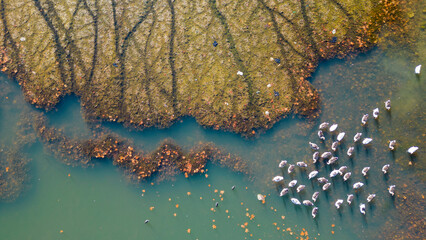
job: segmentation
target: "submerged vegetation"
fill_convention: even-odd
[[[0,201],[12,201],[19,197],[25,188],[29,186],[29,176],[28,171],[29,169],[28,164],[29,160],[24,157],[18,150],[14,149],[9,149],[1,145],[0,150]]]
[[[241,158],[227,153],[216,147],[211,143],[201,143],[187,152],[170,140],[165,140],[156,150],[151,153],[145,154],[140,150],[135,149],[130,142],[113,134],[97,129],[93,139],[80,139],[67,137],[62,131],[47,125],[47,119],[41,114],[32,114],[31,120],[26,123],[31,125],[45,146],[66,164],[76,166],[86,166],[94,164],[93,160],[111,159],[114,165],[121,167],[132,179],[141,180],[153,176],[153,174],[167,170],[167,168],[175,168],[185,173],[186,176],[198,173],[204,173],[207,162],[210,161],[218,163],[223,167],[227,167],[234,171],[249,174],[249,169],[246,162],[243,162]]]
[[[283,3],[265,0],[237,1],[218,1],[214,0],[192,1],[153,0],[147,1],[66,0],[53,3],[49,0],[21,0],[17,1],[1,0],[0,5],[1,20],[0,29],[3,70],[16,78],[21,86],[27,101],[40,108],[51,109],[67,94],[75,94],[80,97],[88,120],[98,119],[119,122],[138,128],[155,127],[167,127],[182,116],[193,116],[204,126],[252,135],[259,129],[267,129],[280,119],[291,113],[314,117],[318,108],[318,93],[307,80],[321,60],[345,56],[351,52],[364,51],[377,43],[381,27],[390,25],[399,34],[406,30],[405,2],[391,0],[379,1],[287,1]]]

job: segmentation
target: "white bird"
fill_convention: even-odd
[[[319,129],[322,130],[326,129],[329,125],[329,123],[328,122],[324,122],[319,125]]]
[[[277,183],[283,181],[284,178],[281,176],[275,176],[272,180],[272,181]]]
[[[312,217],[315,218],[318,212],[318,207],[314,207],[312,210]]]
[[[412,155],[420,148],[416,146],[415,146],[413,146],[411,147],[407,150],[407,152]]]
[[[281,197],[285,195],[289,192],[289,189],[287,188],[283,188],[281,192],[280,191],[280,195]]]
[[[415,74],[419,75],[420,74],[422,65],[419,65],[415,67]]]
[[[339,143],[340,142],[337,141],[333,142],[331,148],[334,152],[338,150],[337,149]]]
[[[296,185],[298,181],[297,180],[293,180],[289,182],[288,186],[292,188],[292,187],[296,186]]]
[[[342,199],[337,199],[335,203],[335,207],[338,209],[339,209],[344,200]]]
[[[368,124],[367,123],[369,115],[367,114],[363,115],[363,116],[361,120],[362,125]]]
[[[363,186],[365,185],[361,182],[358,182],[353,185],[353,189],[358,189],[362,187]]]
[[[309,200],[304,200],[303,203],[303,205],[308,206],[313,206],[314,204]]]
[[[324,152],[321,156],[321,158],[325,159],[331,157],[332,155],[332,153],[330,152]]]
[[[237,71],[237,75],[243,76],[243,72],[239,71]]]
[[[301,204],[299,200],[295,198],[291,198],[292,203],[296,205],[301,205]]]
[[[279,168],[283,168],[287,165],[287,161],[286,160],[282,160],[279,164]]]
[[[316,163],[319,158],[319,152],[314,152],[314,153],[312,157],[313,163]]]
[[[323,185],[322,190],[325,191],[331,186],[331,183],[327,183]]]
[[[364,167],[362,170],[363,177],[364,175],[365,177],[370,169],[370,167]]]
[[[305,185],[300,185],[297,187],[297,191],[298,193],[305,189]]]
[[[362,133],[358,133],[360,132],[356,133],[353,139],[354,141],[355,142],[359,141],[362,135]]]
[[[363,145],[367,145],[372,142],[373,139],[371,138],[364,138],[362,142]]]
[[[382,169],[383,174],[387,174],[390,166],[391,165],[387,164],[383,166]]]
[[[264,201],[265,200],[265,196],[261,194],[257,194],[257,199],[260,201]]]
[[[337,170],[339,170],[339,174],[342,175],[344,174],[347,169],[347,166],[342,166]]]
[[[295,164],[299,167],[303,168],[307,167],[307,164],[304,162],[298,162]]]
[[[291,164],[290,164],[288,168],[288,174],[291,174],[293,171],[295,167],[295,165]]]
[[[347,202],[350,206],[354,198],[354,195],[352,194],[348,194],[347,197]]]
[[[374,119],[378,119],[379,115],[379,108],[375,108],[373,111],[373,115]]]
[[[327,161],[327,165],[330,165],[335,163],[336,161],[337,163],[338,157],[334,156],[335,157],[330,158],[328,162]]]
[[[324,177],[319,177],[321,178],[317,178],[317,180],[318,182],[324,184],[322,183],[327,183],[328,181],[329,180]]]
[[[349,147],[347,153],[347,154],[350,158],[352,156],[354,151],[354,147]]]
[[[325,140],[325,138],[324,134],[322,130],[319,130],[317,134],[318,134],[318,136],[321,140]]]
[[[345,132],[340,132],[337,137],[337,141],[340,141],[338,142],[342,141],[345,135]]]
[[[351,172],[346,172],[348,173],[345,173],[344,177],[343,175],[343,180],[346,181],[351,177]]]
[[[315,177],[318,173],[318,171],[313,170],[315,171],[310,172],[308,176],[308,179],[311,179]]]
[[[330,126],[329,129],[330,132],[333,132],[338,128],[338,124],[334,124]]]
[[[318,199],[319,193],[320,192],[314,192],[312,196],[312,199],[315,203],[317,199]]]
[[[310,142],[309,143],[310,147],[314,150],[319,150],[319,148],[317,144]]]
[[[389,148],[392,152],[395,148],[396,144],[396,140],[390,140],[389,143]]]
[[[367,201],[369,202],[373,201],[376,196],[375,194],[369,194],[368,198],[367,196]]]
[[[363,204],[360,204],[360,211],[364,216],[366,214],[365,209],[365,204],[361,203]]]
[[[329,177],[330,175],[330,178],[332,178],[336,176],[340,173],[339,170],[335,169],[330,173]]]
[[[391,100],[390,99],[384,102],[385,104],[385,108],[389,111],[391,108]]]
[[[390,185],[392,186],[389,186],[388,192],[389,192],[393,197],[395,193],[395,190],[396,186],[394,185]]]

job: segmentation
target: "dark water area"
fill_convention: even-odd
[[[166,129],[149,128],[143,131],[128,130],[119,124],[101,123],[102,127],[132,141],[135,147],[149,153],[159,146],[165,139],[171,139],[187,150],[201,142],[211,142],[248,162],[253,174],[248,176],[235,173],[228,169],[212,164],[207,165],[207,173],[185,178],[182,173],[158,182],[156,176],[140,183],[130,182],[121,169],[112,165],[110,161],[96,161],[94,167],[84,168],[67,166],[46,149],[38,139],[29,147],[22,150],[24,155],[33,160],[29,163],[30,187],[16,201],[0,203],[0,234],[3,239],[217,239],[345,239],[375,239],[384,233],[385,225],[400,227],[402,220],[407,219],[396,209],[402,194],[393,199],[387,191],[388,185],[397,184],[397,193],[402,191],[404,185],[424,186],[425,92],[424,75],[416,76],[413,68],[421,62],[412,62],[413,56],[393,55],[377,49],[367,53],[341,60],[333,60],[322,63],[310,81],[321,94],[320,119],[308,120],[293,116],[282,120],[271,129],[251,139],[247,139],[235,134],[203,128],[192,118],[185,118]],[[0,80],[0,118],[1,145],[12,148],[19,130],[18,122],[32,111],[38,111],[24,101],[18,85],[3,75]],[[78,99],[67,96],[55,111],[46,113],[51,126],[62,129],[68,137],[91,138],[90,128],[85,122]],[[326,141],[320,141],[316,135],[320,122],[339,123],[338,132],[344,131],[346,135],[335,154],[339,159],[337,165],[313,164],[309,141],[318,143],[321,153],[331,148],[332,140],[337,136],[325,133]],[[307,186],[301,194],[291,191],[287,196],[279,197],[280,188],[270,180],[276,175],[284,175],[286,185],[293,179]],[[317,219],[311,219],[311,207],[297,206],[291,203],[290,198],[309,199],[314,191],[320,191],[319,199],[315,204],[319,209]],[[278,163],[284,159],[293,164],[301,160],[308,164],[307,170],[296,169],[292,175],[278,168]],[[307,180],[308,172],[317,169],[320,175],[329,178],[332,185],[325,193],[316,181]],[[343,182],[342,178],[331,179],[327,176],[334,168],[347,165],[352,174],[350,182]],[[362,132],[364,137],[374,138],[371,146],[366,148],[360,144],[354,145],[352,138],[358,132]],[[420,146],[415,159],[411,159],[406,152],[409,146]],[[388,149],[388,140],[396,139],[398,143],[393,154]],[[351,185],[359,181],[365,183],[363,190],[355,192]],[[361,117],[368,112],[370,116],[367,127],[361,126]],[[351,207],[346,202],[346,195],[354,192],[355,198]],[[350,159],[345,153],[350,146],[355,146],[354,158]],[[366,199],[369,193],[376,193],[376,198],[372,204],[367,204]],[[384,103],[389,98],[392,102],[392,112],[385,111]],[[372,110],[377,107],[381,110],[377,122],[372,117]],[[334,202],[340,198],[345,200],[340,210],[335,209]],[[389,174],[384,176],[381,169],[384,164],[390,164]],[[366,203],[366,216],[359,212],[359,203]],[[367,166],[371,167],[367,178],[362,176],[361,169]],[[256,194],[267,195],[264,204],[257,200]],[[422,204],[413,202],[413,206],[423,209]]]

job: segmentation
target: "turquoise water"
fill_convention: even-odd
[[[198,125],[194,119],[186,118],[167,129],[148,129],[141,132],[128,130],[117,124],[103,124],[106,128],[133,141],[135,146],[147,152],[154,150],[167,137],[188,149],[200,142],[212,142],[249,162],[253,173],[249,176],[238,174],[216,165],[208,165],[208,176],[198,175],[188,178],[180,174],[163,181],[153,178],[141,183],[131,183],[123,172],[108,161],[98,161],[93,168],[70,167],[55,158],[38,140],[30,147],[23,150],[26,156],[32,159],[30,163],[30,188],[13,203],[0,203],[0,239],[281,239],[305,239],[307,233],[310,239],[373,239],[382,234],[385,223],[398,225],[402,217],[395,207],[399,201],[389,197],[387,186],[395,183],[399,188],[414,181],[422,187],[424,182],[418,178],[424,171],[424,149],[425,93],[424,74],[417,78],[414,74],[414,68],[418,63],[402,54],[390,55],[380,50],[373,51],[345,60],[332,60],[321,64],[311,81],[321,94],[321,113],[319,119],[309,121],[295,116],[282,120],[271,129],[253,139],[245,139],[238,135],[204,128]],[[351,185],[345,184],[340,179],[332,181],[331,191],[321,193],[318,201],[319,213],[314,221],[311,216],[311,208],[295,206],[290,202],[290,197],[279,197],[276,185],[270,181],[273,176],[283,174],[277,165],[283,158],[292,163],[303,161],[308,163],[308,172],[297,171],[292,175],[284,174],[287,183],[293,178],[306,185],[304,194],[290,193],[300,199],[310,199],[312,193],[320,189],[317,183],[307,180],[307,173],[315,168],[311,160],[312,153],[307,142],[313,141],[319,144],[322,152],[331,145],[330,134],[324,144],[320,144],[316,135],[318,124],[324,121],[340,124],[338,130],[346,131],[346,140],[338,147],[339,166],[347,165],[352,173],[352,184],[360,180],[367,185],[356,197],[351,208],[345,203],[339,212],[334,206],[334,201],[338,198],[346,199],[346,194],[352,192]],[[0,82],[1,95],[0,118],[0,144],[10,148],[16,140],[17,122],[29,112],[40,111],[26,104],[16,83],[2,75]],[[68,136],[88,138],[91,132],[83,119],[78,99],[69,96],[58,106],[58,110],[46,114],[52,126],[63,129]],[[352,161],[346,157],[346,150],[352,143],[352,136],[359,131],[374,139],[371,148],[357,147]],[[361,126],[361,116],[377,107],[381,110],[379,121],[370,120],[367,128]],[[369,193],[377,193],[375,203],[367,206],[367,214],[364,218],[358,211],[359,202],[364,202]],[[418,145],[420,149],[412,167],[408,165],[410,159],[405,151],[411,145]],[[389,139],[398,139],[397,149],[393,155],[386,148]],[[332,169],[319,163],[320,176],[327,176]],[[392,110],[390,115],[385,111],[383,101],[392,99]],[[383,164],[391,164],[390,174],[385,178],[381,172]],[[361,168],[371,166],[368,179],[361,177]],[[265,205],[258,201],[256,197],[258,193],[266,195]],[[144,224],[145,219],[151,220],[148,224]]]

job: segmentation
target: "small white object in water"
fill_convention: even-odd
[[[289,174],[292,173],[295,167],[295,165],[291,164],[290,164],[288,168],[288,172]]]
[[[364,167],[362,170],[363,177],[364,175],[365,177],[370,169],[370,167]]]
[[[336,29],[333,29],[332,32],[332,34],[336,34]]]
[[[324,134],[322,130],[319,130],[317,134],[318,136],[321,140],[325,140],[325,138]]]
[[[302,167],[307,167],[307,164],[304,162],[298,162],[295,164],[299,167],[304,168]]]
[[[257,199],[260,201],[264,201],[265,200],[265,196],[261,194],[257,194]]]
[[[364,138],[362,142],[364,145],[367,145],[372,142],[372,139],[370,138]]]
[[[376,119],[378,119],[379,113],[379,108],[375,108],[373,111],[373,117]]]
[[[338,124],[334,124],[330,126],[329,130],[330,132],[334,132],[338,127]]]
[[[392,109],[391,108],[391,100],[390,99],[386,101],[385,104],[385,108],[388,110]]]
[[[304,200],[303,203],[303,205],[308,206],[313,206],[314,204],[309,200]]]
[[[318,171],[313,170],[315,171],[310,172],[308,176],[309,179],[311,179],[315,177],[318,173]]]
[[[275,176],[272,180],[272,181],[277,183],[282,181],[285,179],[281,176]]]
[[[331,186],[331,183],[325,183],[327,184],[323,185],[322,190],[325,191]]]
[[[314,192],[312,196],[312,199],[315,203],[317,199],[318,199],[319,193],[320,192]]]
[[[347,152],[347,155],[350,157],[353,155],[354,147],[350,147]]]
[[[347,166],[342,166],[338,169],[340,174],[341,175],[342,175],[346,172],[347,168]]]
[[[286,160],[282,160],[279,164],[279,168],[283,168],[287,165],[287,161]]]
[[[331,152],[324,152],[321,156],[321,158],[325,159],[328,158],[332,156]]]
[[[335,157],[330,158],[328,162],[327,161],[327,165],[330,165],[334,163],[338,160],[338,157],[337,157],[333,156]]]
[[[297,191],[298,193],[305,189],[305,185],[300,185],[297,187]]]
[[[345,173],[345,175],[343,176],[343,180],[346,181],[350,178],[351,174],[351,172],[349,172]]]
[[[265,111],[265,115],[268,116],[269,116],[269,111]]]
[[[353,189],[358,189],[362,187],[363,186],[365,185],[361,182],[358,182],[353,185]]]
[[[314,152],[313,157],[312,156],[313,163],[316,163],[319,158],[319,152]]]
[[[318,207],[314,207],[312,211],[312,217],[315,218],[318,212]]]
[[[421,70],[421,66],[423,65],[419,65],[415,67],[415,74],[420,74]]]
[[[267,84],[267,88],[270,88],[272,85],[271,84]]]
[[[20,40],[22,42],[26,41],[26,38],[25,37],[21,37]]]
[[[391,195],[394,196],[395,192],[396,185],[395,187],[395,185],[391,185],[391,187],[390,185],[388,190]]]
[[[238,70],[237,75],[243,76],[243,72],[239,71]]]
[[[361,203],[363,204],[360,204],[360,211],[364,216],[366,214],[365,209],[365,204]]]
[[[289,187],[293,187],[296,186],[298,181],[297,180],[294,180],[290,181],[288,185]]]
[[[385,174],[387,174],[390,166],[391,165],[387,164],[382,167],[382,172]]]
[[[281,197],[285,195],[289,192],[289,189],[287,188],[286,188],[282,189],[282,191],[280,193],[280,195]]]
[[[333,142],[331,148],[334,152],[338,150],[337,149],[339,143],[340,142],[337,141]]]
[[[347,197],[347,202],[350,206],[354,198],[354,195],[352,194],[348,194]]]
[[[369,202],[373,201],[376,196],[375,194],[369,194],[368,198],[367,196],[367,201]]]
[[[322,130],[326,129],[329,125],[329,123],[328,122],[324,122],[320,124],[319,129]]]
[[[309,143],[310,147],[314,150],[319,150],[319,148],[317,144],[310,142]]]
[[[367,123],[369,115],[367,114],[363,115],[363,116],[361,120],[362,125],[368,124]]]
[[[299,200],[295,198],[291,198],[292,203],[294,203],[296,205],[301,205],[300,201]]]
[[[355,143],[356,142],[359,141],[362,135],[362,133],[356,133],[353,139]]]
[[[416,146],[413,146],[411,147],[407,150],[408,153],[412,155],[413,154],[420,148]]]
[[[343,202],[343,199],[337,199],[335,203],[335,206],[338,210]]]
[[[335,169],[330,173],[330,178],[332,178],[336,176],[340,173],[339,170]]]
[[[396,140],[392,140],[390,141],[389,142],[389,149],[393,151],[395,148],[396,144]]]
[[[340,132],[342,133],[339,133],[337,137],[337,141],[340,141],[338,142],[342,141],[345,135],[345,132]]]

